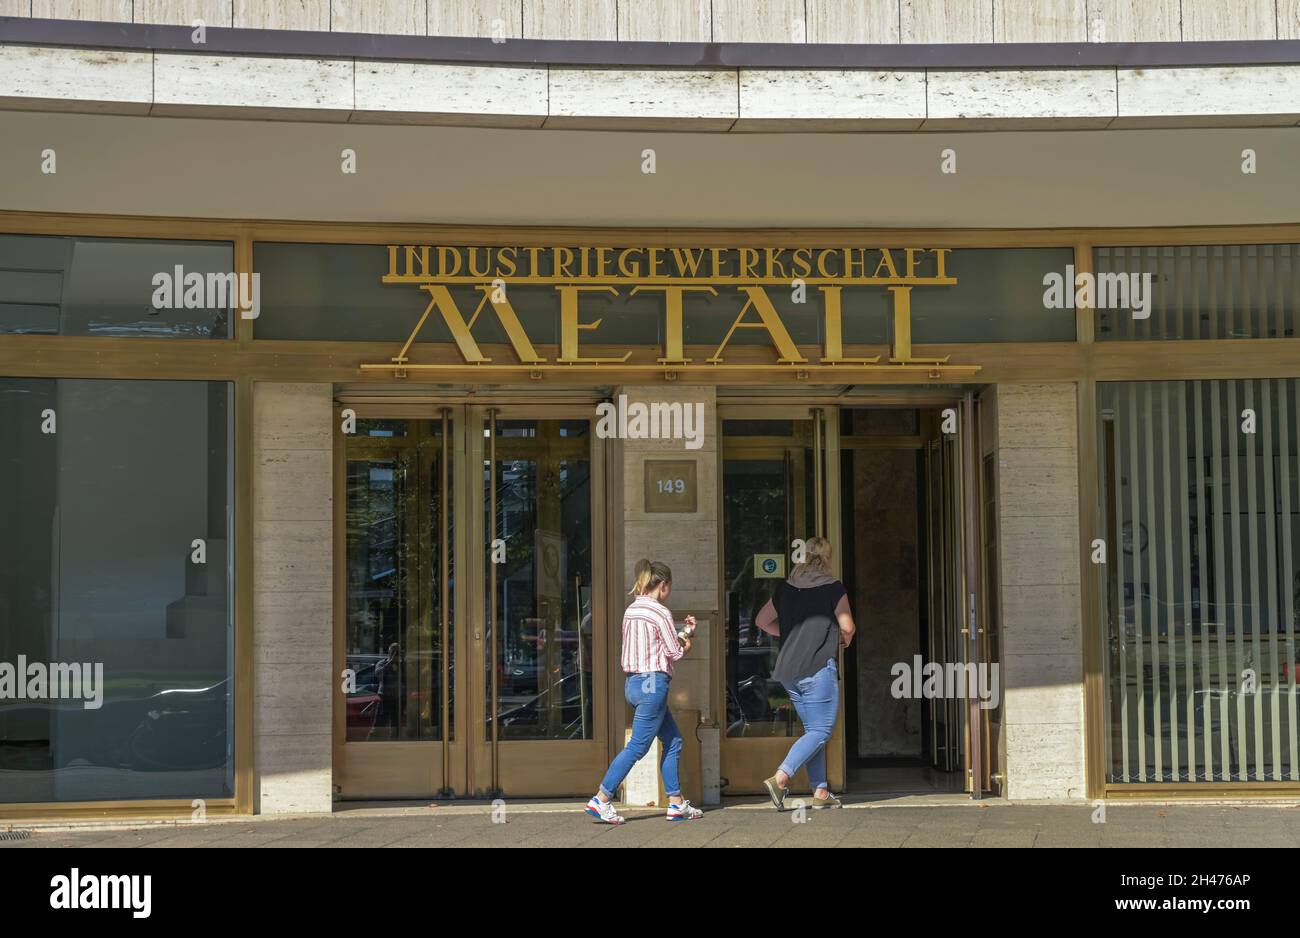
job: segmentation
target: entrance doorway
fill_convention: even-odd
[[[342,799],[574,795],[587,790],[609,761],[608,657],[611,651],[605,591],[605,455],[589,406],[374,405],[350,407],[356,425],[342,436],[336,458],[336,660],[342,675],[335,706],[335,787]]]
[[[983,598],[987,547],[980,537],[982,494],[975,397],[942,406],[720,406],[721,436],[724,701],[727,715],[721,747],[724,794],[756,794],[803,729],[784,689],[770,677],[777,651],[775,641],[752,625],[776,583],[789,574],[795,540],[821,534],[833,541],[838,575],[847,587],[858,630],[853,646],[840,654],[842,714],[826,750],[831,787],[852,792],[989,792],[993,775],[989,725],[997,716],[969,699],[911,693],[921,682],[898,679],[926,664],[988,664],[995,649]],[[796,792],[808,784],[802,770],[792,786]],[[973,642],[969,614],[973,602],[977,611]]]

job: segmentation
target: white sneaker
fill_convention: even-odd
[[[589,801],[584,809],[586,813],[605,823],[617,825],[624,823],[625,819],[618,814],[612,802],[605,802],[594,795]]]
[[[672,821],[692,820],[702,818],[703,811],[695,807],[687,800],[683,799],[682,803],[676,804],[670,803],[666,816],[667,820]]]

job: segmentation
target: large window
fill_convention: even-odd
[[[1114,783],[1277,782],[1299,780],[1296,675],[1300,593],[1300,380],[1255,380],[1101,384],[1099,392],[1099,454],[1108,557],[1106,590],[1109,781]]]
[[[1296,296],[1300,296],[1300,244],[1259,244],[1255,245],[1194,245],[1097,248],[1095,254],[1097,285],[1096,333],[1098,340],[1158,340],[1262,338],[1287,338],[1297,336]]]
[[[232,385],[227,382],[0,378],[0,803],[233,797],[232,592]]]
[[[263,309],[254,326],[257,339],[402,342],[411,334],[431,298],[415,284],[382,284],[391,258],[386,245],[281,243],[265,242],[254,245],[254,266],[261,276]],[[1045,307],[1043,281],[1048,273],[1064,274],[1075,258],[1072,248],[959,249],[945,253],[943,273],[958,280],[955,285],[918,284],[910,293],[912,341],[919,343],[962,343],[1074,341],[1077,333],[1074,309]],[[664,293],[634,289],[640,278],[629,273],[612,293],[588,292],[581,296],[583,322],[600,321],[599,330],[583,336],[583,346],[659,346],[665,339]],[[747,304],[747,296],[731,281],[718,283],[715,294],[697,290],[683,296],[685,344],[716,348],[726,339],[729,346],[767,346],[772,341],[763,329],[739,329],[727,340],[728,332]],[[767,296],[794,342],[817,346],[825,341],[824,303],[816,285],[797,290],[791,249],[783,249],[778,258],[790,281],[763,285]],[[885,344],[893,340],[893,295],[880,285],[843,287],[842,340],[850,344]],[[531,342],[538,346],[559,342],[561,302],[553,284],[509,283],[509,300]],[[484,293],[468,282],[451,285],[450,295],[467,321],[483,303]],[[507,343],[507,333],[491,313],[474,320],[473,335],[482,344]],[[417,342],[449,342],[453,339],[441,316],[434,313],[419,331]],[[934,252],[922,252],[917,258],[917,277],[934,277],[940,273]],[[826,274],[833,277],[846,275],[845,259],[837,254],[828,258]],[[540,273],[550,275],[549,254],[540,254]],[[721,268],[726,278],[736,277],[734,258]],[[481,259],[492,249],[473,248]],[[905,253],[895,248],[900,265]],[[481,282],[491,284],[491,272]]]
[[[230,338],[238,284],[233,278],[233,246],[228,242],[172,241],[0,234],[0,333],[78,336],[192,338]],[[244,299],[254,299],[250,281],[245,281]]]

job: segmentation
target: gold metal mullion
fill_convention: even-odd
[[[234,813],[251,814],[254,807],[255,766],[254,715],[254,580],[256,543],[255,539],[253,478],[255,469],[254,393],[256,383],[246,378],[233,382],[234,443],[233,468],[234,479],[232,537],[235,547],[234,646],[231,667],[235,678],[234,701],[235,716],[234,763]]]
[[[823,464],[822,446],[823,442],[823,411],[819,408],[812,410],[812,425],[813,439],[812,443],[813,459],[814,494],[814,526],[816,536],[821,537],[824,533],[824,513]]]
[[[967,660],[979,667],[982,661],[981,646],[981,619],[978,557],[979,541],[978,463],[976,449],[975,403],[973,392],[967,391],[963,398],[962,447],[962,551],[964,555],[965,579],[963,619],[968,649]],[[982,709],[977,695],[969,695],[968,712],[971,792],[973,799],[980,800],[983,795]]]
[[[254,261],[253,238],[247,226],[241,226],[233,244],[234,270],[241,283],[246,274],[251,279],[254,269]],[[243,317],[238,301],[231,303],[232,327],[232,337],[242,349],[250,345],[254,337],[254,319]]]
[[[498,411],[496,407],[487,410],[489,426],[487,462],[489,469],[489,506],[490,520],[486,540],[489,575],[489,635],[488,662],[490,677],[491,765],[492,792],[494,796],[500,793],[499,774],[499,739],[498,712],[499,708],[497,668],[498,615],[497,576],[496,565],[492,557],[493,545],[497,531],[497,483],[496,443],[497,433],[496,420]]]
[[[841,527],[841,505],[840,408],[832,405],[824,410],[825,431],[823,436],[825,475],[825,506],[818,510],[825,519],[825,535],[832,545],[833,574],[843,580],[843,541]],[[842,721],[837,721],[828,749],[828,767],[833,785],[843,787],[847,786],[847,725]],[[840,675],[845,674],[845,649],[840,646],[836,657]],[[846,706],[846,681],[840,680],[838,686],[841,708]]]
[[[455,557],[460,558],[457,595],[463,599],[455,604],[456,633],[461,640],[456,671],[459,689],[455,720],[456,734],[463,752],[464,792],[471,796],[483,789],[479,772],[479,758],[483,744],[483,712],[487,691],[484,685],[482,627],[476,624],[484,619],[484,575],[481,548],[486,538],[483,497],[483,415],[477,406],[468,406],[458,411],[463,421],[457,439],[458,465],[461,471],[453,474],[454,517],[461,520],[456,527]],[[457,473],[463,482],[454,484]]]
[[[421,514],[422,499],[420,491],[421,467],[419,446],[413,446],[400,451],[397,462],[401,468],[402,490],[398,503],[402,564],[402,578],[401,591],[403,610],[399,642],[403,657],[402,666],[397,669],[399,685],[398,700],[405,701],[409,686],[408,671],[413,643],[418,647],[425,608],[421,557],[421,546],[424,536]],[[399,711],[399,722],[395,739],[401,739],[402,727],[409,726],[409,715],[403,705]],[[416,644],[411,641],[412,632],[416,639]],[[418,670],[415,682],[418,688]]]
[[[417,575],[417,587],[415,591],[420,603],[417,617],[419,648],[423,651],[427,642],[431,647],[436,631],[433,616],[434,592],[432,580],[436,532],[430,518],[434,505],[434,494],[432,488],[435,453],[430,445],[432,427],[430,421],[422,419],[411,422],[417,444],[415,451],[416,557],[412,568]],[[419,739],[426,740],[425,734],[433,720],[432,707],[433,703],[432,690],[433,672],[431,663],[421,663],[416,670],[416,680],[423,703],[419,715]],[[441,518],[442,507],[439,503],[437,509]]]
[[[442,785],[440,796],[450,795],[450,667],[449,568],[450,514],[449,493],[450,425],[450,408],[444,407],[440,409],[441,419],[441,434],[439,460],[439,528],[438,533],[439,575],[440,661],[441,666],[440,735],[442,754]]]

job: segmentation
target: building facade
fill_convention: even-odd
[[[1300,155],[1300,11],[1283,3],[762,2],[23,3],[0,9],[0,672],[0,817],[329,811],[343,801],[588,795],[626,736],[618,628],[635,561],[648,556],[674,568],[673,612],[698,617],[701,636],[672,681],[688,795],[704,803],[756,793],[800,728],[753,618],[811,536],[830,538],[861,629],[842,661],[842,718],[828,748],[832,785],[853,792],[940,790],[1014,799],[1300,796],[1295,668],[1300,661],[1300,201],[1289,169]],[[628,802],[658,799],[652,754],[627,781]]]

